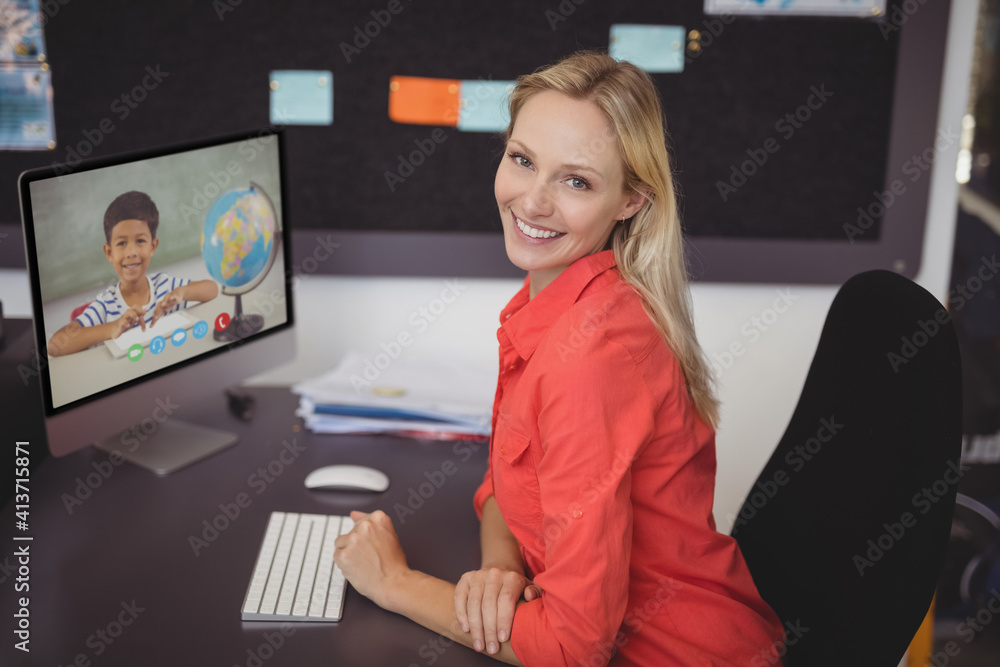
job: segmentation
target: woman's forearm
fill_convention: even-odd
[[[490,496],[483,505],[481,527],[481,539],[482,565],[483,569],[494,567],[524,574],[524,567],[518,542],[507,526],[500,512],[494,496]]]
[[[456,617],[454,605],[455,585],[420,572],[410,570],[386,590],[386,599],[378,601],[385,609],[400,614],[425,627],[465,646],[472,648],[472,635],[462,630]],[[499,644],[499,651],[490,656],[508,664],[521,665],[508,642]]]
[[[474,648],[472,632],[463,631],[456,614],[456,586],[409,568],[391,520],[382,510],[370,513],[350,512],[355,525],[352,531],[335,539],[334,560],[356,591],[372,600],[383,609],[400,614],[452,640]],[[520,664],[507,643],[486,646],[479,635],[479,648],[498,648],[492,656],[511,664]]]

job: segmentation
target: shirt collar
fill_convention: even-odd
[[[581,258],[574,262],[533,298],[529,300],[530,274],[525,280],[521,289],[511,300],[501,313],[500,320],[501,328],[519,355],[524,359],[529,358],[551,325],[577,302],[591,283],[602,286],[618,279],[617,271],[609,272],[616,264],[613,250],[605,250]]]
[[[119,279],[119,282],[115,284],[116,298],[123,312],[127,311],[130,307],[125,301],[121,289],[121,283]],[[149,306],[154,305],[156,299],[155,298],[154,286],[152,281],[148,274],[145,277],[147,281],[149,292],[149,299],[146,305],[146,311],[151,313]]]

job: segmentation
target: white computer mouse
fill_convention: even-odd
[[[332,465],[316,469],[307,475],[304,482],[306,488],[315,489],[359,490],[377,492],[385,491],[389,485],[389,478],[382,472],[369,467],[354,465]]]

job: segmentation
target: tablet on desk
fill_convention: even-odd
[[[137,326],[123,333],[117,338],[103,341],[115,359],[126,357],[133,346],[140,343],[145,349],[150,347],[152,341],[160,336],[168,345],[179,330],[184,332],[184,336],[200,321],[185,310],[180,310],[162,317],[158,320],[155,325],[146,327],[145,330]],[[158,354],[163,349],[151,351]]]

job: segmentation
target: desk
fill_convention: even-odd
[[[471,499],[486,467],[487,444],[417,441],[387,436],[323,436],[295,430],[301,421],[292,415],[298,399],[286,389],[251,389],[257,400],[254,420],[244,424],[228,414],[223,396],[207,403],[189,420],[228,429],[239,434],[239,444],[163,479],[127,463],[109,469],[108,454],[89,447],[62,459],[47,458],[31,477],[30,526],[31,543],[13,543],[15,516],[12,502],[0,513],[0,566],[17,567],[13,552],[19,544],[30,544],[30,656],[14,649],[12,612],[16,610],[15,573],[0,569],[0,663],[20,665],[70,665],[82,654],[90,665],[261,667],[324,665],[366,666],[483,665],[498,663],[379,608],[349,587],[342,620],[339,624],[241,622],[240,609],[264,530],[271,510],[336,514],[383,509],[392,516],[411,567],[452,581],[479,564],[478,525]],[[307,491],[302,482],[311,469],[334,463],[368,464],[389,474],[391,487],[382,494]],[[427,480],[449,460],[458,469],[437,488]],[[223,527],[196,549],[191,538],[205,539],[205,522]],[[245,509],[236,507],[241,493],[250,499]],[[90,494],[68,510],[65,501]],[[408,509],[401,522],[394,507]],[[226,519],[220,505],[227,508],[236,518]],[[99,480],[98,466],[110,473]]]

